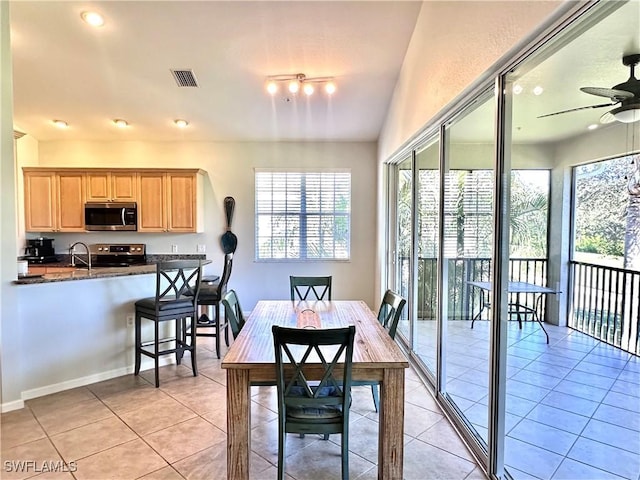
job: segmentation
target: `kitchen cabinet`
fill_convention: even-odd
[[[29,232],[78,232],[85,231],[84,222],[85,184],[85,173],[80,171],[66,171],[62,172],[37,170],[39,171],[24,171],[25,215],[25,230]]]
[[[112,172],[87,172],[87,202],[110,202],[114,201],[135,202],[137,199],[137,176],[135,172]]]
[[[186,233],[202,231],[202,172],[198,170],[176,170],[172,171],[160,172],[144,171],[139,173],[138,180],[138,232],[167,232]]]

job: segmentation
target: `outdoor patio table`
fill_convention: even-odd
[[[321,328],[336,328],[352,325],[356,326],[352,376],[354,380],[372,380],[381,381],[378,453],[378,479],[403,479],[404,379],[408,362],[401,350],[378,321],[376,316],[363,301],[259,301],[223,360],[222,367],[227,370],[227,477],[236,480],[245,480],[249,478],[251,427],[251,409],[250,386],[252,382],[275,382],[275,359],[271,326],[276,325],[299,328],[307,325],[298,325],[303,310],[310,309],[319,316]],[[310,376],[321,373],[320,367],[317,372],[309,372]]]
[[[508,293],[516,293],[516,302],[509,302],[509,314],[513,313],[517,315],[520,329],[522,328],[521,315],[531,314],[533,318],[540,326],[546,336],[547,344],[549,343],[549,337],[539,317],[538,313],[543,295],[550,294],[557,294],[561,292],[548,287],[538,285],[526,282],[508,282]],[[468,285],[479,288],[483,291],[480,298],[480,309],[472,319],[471,328],[473,327],[475,320],[479,318],[483,310],[489,307],[490,303],[486,301],[484,292],[492,292],[492,282],[468,281]],[[521,303],[520,302],[520,294],[536,294],[533,308]]]

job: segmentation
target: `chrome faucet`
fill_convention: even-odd
[[[81,242],[76,242],[69,247],[69,254],[71,258],[71,265],[76,267],[76,260],[82,264],[86,265],[89,271],[91,271],[91,254],[88,247],[85,243]],[[84,247],[86,254],[86,260],[83,259],[77,256],[75,252],[75,247],[78,245]]]

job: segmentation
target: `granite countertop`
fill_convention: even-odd
[[[212,260],[206,260],[205,255],[155,255],[151,258],[148,258],[149,263],[145,265],[120,267],[100,267],[92,268],[90,272],[87,268],[77,268],[70,272],[52,273],[48,273],[41,275],[30,275],[19,278],[12,283],[17,285],[36,284],[80,280],[94,279],[115,277],[148,274],[152,274],[156,272],[156,262],[178,259],[186,259],[203,260],[202,265],[210,264]],[[65,266],[69,264],[54,264],[45,264],[42,266]]]

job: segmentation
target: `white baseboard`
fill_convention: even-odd
[[[0,411],[3,413],[24,408],[24,401],[71,389],[88,385],[128,374],[133,373],[134,365],[129,366],[95,374],[41,387],[24,391],[20,394],[22,399],[3,403],[0,407]],[[175,363],[175,357],[167,355],[160,358],[160,366],[163,366]],[[153,361],[143,361],[141,367],[141,372],[153,368]]]

